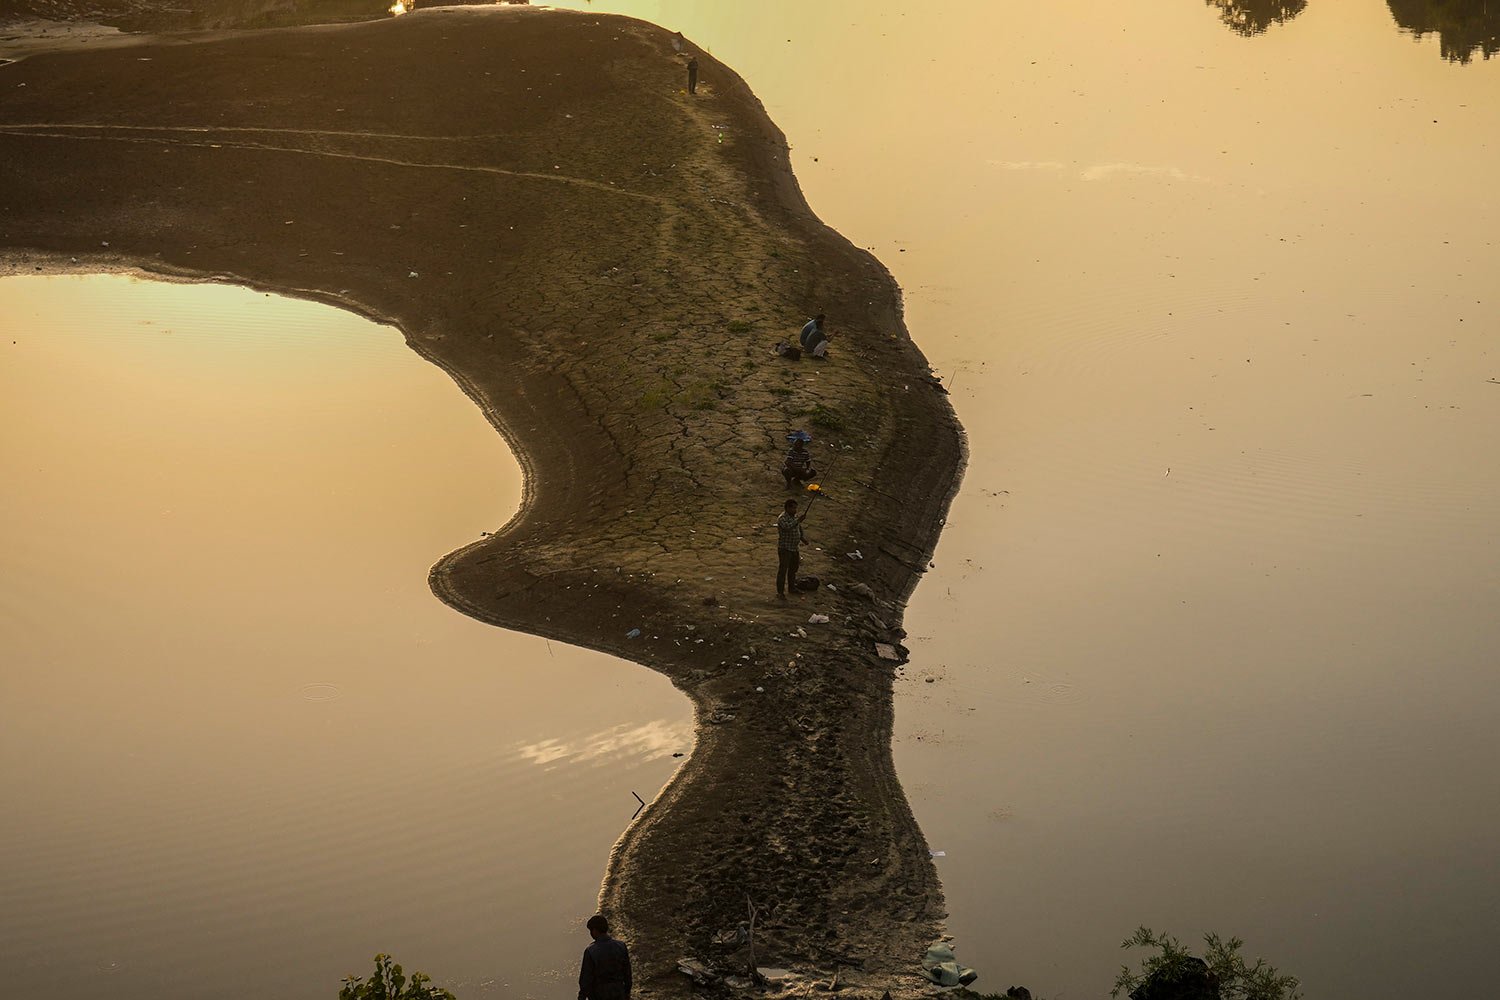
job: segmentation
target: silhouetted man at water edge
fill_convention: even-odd
[[[608,920],[602,915],[595,915],[588,920],[586,926],[594,942],[584,950],[580,971],[578,1000],[628,1000],[632,987],[630,960],[627,945],[609,936]]]

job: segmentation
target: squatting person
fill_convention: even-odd
[[[796,432],[792,437],[792,444],[785,458],[782,473],[788,489],[817,477],[817,471],[812,462],[812,455],[806,449],[806,438],[802,432]]]
[[[799,341],[803,352],[819,359],[825,359],[830,337],[824,328],[825,315],[820,313],[805,324],[799,334]]]

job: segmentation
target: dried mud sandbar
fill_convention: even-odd
[[[606,872],[601,903],[633,942],[643,992],[684,991],[673,964],[681,954],[729,964],[745,954],[713,939],[744,919],[747,898],[765,909],[755,937],[759,960],[830,974],[835,955],[861,959],[864,970],[842,973],[858,992],[916,989],[915,964],[943,918],[939,883],[891,765],[892,664],[875,656],[873,642],[899,640],[900,610],[932,548],[963,460],[962,432],[901,324],[899,292],[884,268],[812,216],[787,165],[785,141],[741,80],[704,54],[698,95],[684,93],[682,60],[666,31],[627,19],[544,11],[441,9],[383,22],[152,39],[102,52],[41,54],[0,68],[0,244],[9,271],[135,268],[162,275],[230,281],[336,303],[398,325],[414,349],[449,372],[512,444],[528,474],[523,510],[505,530],[441,559],[431,575],[436,593],[474,618],[616,653],[665,673],[694,700],[700,725],[692,758],[617,845]],[[825,492],[809,520],[804,569],[840,587],[782,605],[774,599],[775,517],[785,496],[777,470],[786,430],[812,429]],[[784,363],[768,350],[814,311],[827,312],[836,340],[829,362]],[[811,610],[829,614],[829,625],[806,625]]]

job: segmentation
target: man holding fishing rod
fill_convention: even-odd
[[[810,496],[807,507],[801,515],[797,515],[797,500],[791,499],[785,500],[783,512],[777,520],[778,538],[778,553],[777,594],[784,602],[788,590],[798,592],[797,573],[800,566],[800,547],[805,541],[802,525],[814,502],[822,494],[819,483],[807,483],[805,489]],[[811,439],[811,435],[800,429],[789,432],[786,439],[792,442],[792,451],[788,453],[787,466],[782,469],[788,489],[798,482],[817,477],[817,471],[812,468],[811,456],[804,448]],[[798,474],[794,476],[787,471],[794,463],[794,456],[800,463]]]
[[[778,568],[776,582],[778,599],[785,600],[787,588],[796,589],[796,575],[800,562],[800,547],[804,540],[801,524],[807,514],[797,515],[797,500],[788,498],[784,504],[784,511],[777,520],[778,538]]]
[[[783,512],[776,522],[778,533],[778,568],[776,585],[779,599],[786,600],[786,590],[797,591],[797,574],[800,564],[800,546],[806,540],[801,526],[819,492],[817,484],[809,484],[807,490],[812,494],[806,510],[797,515],[797,502],[794,498],[785,500]]]

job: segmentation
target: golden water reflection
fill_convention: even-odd
[[[1111,5],[1079,0],[1038,3],[696,5],[689,1],[575,4],[650,17],[737,68],[786,132],[799,181],[818,215],[889,265],[904,288],[909,329],[949,384],[972,451],[966,481],[906,619],[913,658],[897,697],[896,765],[943,877],[957,953],[987,992],[1020,982],[1044,996],[1103,996],[1115,976],[1121,940],[1142,922],[1195,942],[1205,930],[1245,937],[1248,949],[1302,977],[1309,997],[1487,993],[1500,884],[1491,843],[1500,815],[1493,719],[1500,710],[1500,620],[1491,609],[1500,587],[1500,374],[1493,275],[1500,271],[1500,202],[1493,197],[1500,62],[1445,63],[1437,39],[1398,34],[1385,3],[1319,1],[1294,20],[1248,40],[1226,30],[1202,3]],[[711,109],[716,80],[706,72],[699,101]]]
[[[689,707],[663,678],[611,658],[484,626],[447,609],[426,588],[427,569],[440,555],[507,521],[520,493],[519,468],[477,410],[441,371],[415,358],[396,333],[337,310],[225,286],[165,284],[100,277],[0,279],[0,469],[0,796],[9,806],[0,834],[0,966],[17,989],[54,998],[141,1000],[202,995],[208,984],[253,978],[268,997],[331,997],[341,977],[386,949],[468,998],[537,995],[571,972],[610,847],[638,806],[632,791],[649,798],[676,766],[666,749],[688,750]],[[552,747],[549,767],[537,768],[516,747]]]
[[[691,746],[693,736],[691,723],[686,720],[654,720],[639,724],[622,724],[589,735],[571,739],[553,737],[538,741],[518,744],[515,751],[521,758],[546,768],[561,762],[603,764],[624,757],[641,760],[655,760],[682,755]]]

